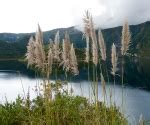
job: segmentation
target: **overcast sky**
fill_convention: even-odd
[[[98,27],[105,28],[114,27],[122,24],[124,20],[129,20],[127,21],[131,24],[136,24],[150,20],[150,0],[0,0],[0,32],[13,32],[17,33],[22,32],[33,32],[37,29],[37,24],[39,23],[43,31],[49,30],[62,27],[67,27],[75,25],[81,27],[83,15],[84,15],[84,11],[88,9],[92,14],[94,18],[95,24]]]

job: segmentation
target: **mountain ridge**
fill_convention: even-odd
[[[30,36],[35,34],[35,32],[31,33],[0,33],[0,57],[12,57],[17,55],[18,56],[22,56],[25,54],[26,50],[26,46],[30,37]],[[132,35],[131,44],[131,52],[134,53],[138,53],[139,55],[150,56],[150,52],[144,52],[150,49],[150,21],[147,21],[147,22],[136,25],[130,25],[130,30]],[[45,31],[43,33],[45,43],[47,43],[51,37],[53,40],[55,35],[58,30],[60,31],[60,37],[62,40],[66,31],[69,33],[71,41],[73,42],[76,48],[84,48],[86,45],[85,39],[82,39],[82,32],[77,29],[74,27],[70,27],[66,28],[62,28]],[[121,46],[121,36],[122,26],[118,26],[118,27],[106,29],[102,29],[102,32],[106,43],[107,49],[108,50],[112,49],[110,48],[113,42],[119,47]],[[5,53],[3,56],[3,52],[5,49]],[[12,52],[16,51],[15,52],[15,53]]]

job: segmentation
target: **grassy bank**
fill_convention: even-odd
[[[37,97],[32,100],[30,98],[30,93],[23,97],[18,96],[18,98],[13,102],[7,102],[7,101],[3,104],[0,105],[0,123],[3,125],[122,125],[127,125],[127,122],[123,115],[121,114],[116,106],[112,104],[112,105],[106,107],[106,104],[103,102],[98,102],[98,106],[95,106],[95,103],[91,102],[86,98],[79,96],[74,96],[72,95],[73,91],[72,90],[64,89],[63,84],[63,83],[58,82],[54,84],[52,84],[52,83],[46,86],[46,90],[45,88],[42,84],[39,88],[39,91],[36,87],[35,92],[36,94],[37,92]],[[53,99],[48,98],[51,96],[49,92],[50,86],[51,86],[53,93]]]

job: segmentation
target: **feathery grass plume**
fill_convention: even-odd
[[[106,47],[102,33],[100,29],[99,28],[98,35],[98,41],[100,49],[102,60],[104,60],[105,62],[106,58]]]
[[[28,62],[28,66],[27,67],[31,66],[31,65],[35,64],[35,57],[36,59],[35,54],[35,41],[33,37],[31,36],[28,43],[27,48],[26,59]]]
[[[86,38],[86,36],[89,37],[90,37],[90,19],[91,15],[88,10],[84,12],[86,13],[85,14],[83,19],[84,27],[84,32],[83,36],[85,36]]]
[[[45,67],[45,62],[46,56],[45,58],[45,53],[43,45],[43,35],[39,25],[38,24],[38,29],[35,36],[36,40],[35,45],[35,51],[36,63],[36,67],[42,70],[43,71]]]
[[[89,62],[89,57],[90,59],[89,52],[89,45],[90,31],[90,15],[89,11],[85,11],[85,14],[83,20],[84,26],[84,30],[83,37],[87,38],[86,39],[86,49],[85,56],[86,54],[85,62]]]
[[[98,63],[98,55],[97,44],[97,40],[95,30],[92,16],[90,16],[90,33],[92,41],[92,52],[93,62],[95,65],[96,67]]]
[[[102,86],[103,96],[107,95],[106,94],[106,90],[105,85],[106,85],[105,80],[102,73],[101,74],[101,82]]]
[[[54,59],[59,62],[60,60],[60,55],[59,57],[60,53],[60,48],[59,47],[60,39],[59,32],[58,30],[55,36],[53,48],[54,50]]]
[[[78,65],[76,56],[75,51],[73,45],[73,44],[72,42],[70,53],[70,59],[71,71],[74,75],[78,75],[79,73],[78,69]]]
[[[50,45],[49,49],[48,54],[47,60],[48,58],[48,73],[47,71],[48,75],[47,73],[48,77],[52,72],[53,59],[53,55],[52,50]]]
[[[63,40],[63,44],[62,48],[63,48],[62,55],[62,59],[63,61],[59,64],[62,65],[63,65],[63,69],[67,71],[68,72],[70,68],[70,47],[71,47],[69,34],[66,32],[65,35],[65,39]]]
[[[116,47],[114,43],[113,42],[112,49],[111,57],[112,69],[112,73],[111,71],[112,75],[116,76],[115,75],[116,71],[118,70],[117,65],[117,61],[118,59],[116,51]]]
[[[93,42],[92,45],[92,52],[93,62],[96,67],[98,63],[98,54],[97,47]]]
[[[38,23],[38,28],[36,32],[35,39],[36,37],[36,41],[42,44],[43,42],[43,34],[39,24]]]
[[[37,42],[35,42],[35,55],[36,59],[35,62],[35,66],[39,69],[44,70],[44,66],[45,56],[43,53],[43,49],[41,45],[42,44],[40,44]]]
[[[129,26],[127,20],[124,24],[122,31],[122,36],[121,45],[122,43],[121,50],[121,54],[124,55],[125,55],[129,48],[129,46],[131,38],[131,34],[129,30]]]

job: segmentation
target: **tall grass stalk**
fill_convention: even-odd
[[[90,28],[90,16],[91,16],[89,12],[90,11],[85,11],[85,14],[83,19],[84,29],[83,33],[83,37],[85,37],[86,41],[85,57],[85,62],[89,63],[88,64],[88,82],[90,82],[90,76],[89,71],[90,73],[90,66],[89,68],[90,62],[90,46],[89,48],[90,40],[90,31],[91,33]],[[89,87],[89,97],[90,101],[91,99],[90,92],[91,94],[90,89],[91,87],[90,86],[92,86],[90,83]]]
[[[54,61],[56,66],[55,71],[55,75],[57,81],[57,79],[58,65],[58,64],[60,61],[60,52],[61,54],[60,49],[60,38],[59,31],[57,31],[57,33],[55,35],[53,47],[54,59]]]
[[[99,47],[100,55],[99,59],[100,71],[100,77],[102,78],[101,74],[103,74],[102,66],[103,67],[104,67],[104,71],[106,71],[107,78],[108,80],[108,84],[109,82],[109,78],[107,68],[105,65],[106,65],[106,46],[104,40],[103,35],[100,29],[98,31],[98,39]],[[105,104],[105,99],[104,102]],[[104,63],[104,66],[103,65]],[[107,95],[106,96],[107,98]]]
[[[122,62],[122,110],[124,106],[123,105],[123,94],[124,80],[124,57],[127,53],[127,52],[129,49],[131,38],[131,34],[129,30],[129,26],[127,21],[125,21],[125,22],[122,29],[122,35],[121,44],[121,48]]]
[[[111,72],[114,78],[114,104],[115,102],[115,76],[118,69],[117,67],[117,63],[118,57],[117,56],[116,47],[114,43],[113,42],[112,49],[111,58],[112,68],[112,72]]]
[[[92,53],[93,67],[93,75],[94,89],[94,94],[96,107],[97,109],[98,103],[97,105],[98,101],[98,82],[97,78],[98,80],[97,75],[97,71],[98,57],[98,51],[97,44],[98,46],[95,30],[92,16],[90,16],[89,23],[90,31],[90,35],[92,42]]]

